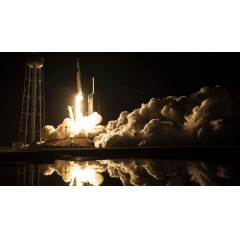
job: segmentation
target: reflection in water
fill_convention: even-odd
[[[170,185],[204,185],[202,186],[211,185],[238,185],[239,179],[236,175],[235,166],[230,164],[198,161],[186,161],[151,159],[116,159],[114,160],[102,160],[82,162],[64,161],[57,160],[55,164],[43,166],[44,175],[50,175],[56,172],[64,181],[70,185],[104,185],[105,174],[108,174],[110,178],[118,178],[124,186],[128,186],[133,185],[137,186]]]
[[[62,177],[63,180],[71,186],[71,185],[75,185],[79,186],[89,184],[97,186],[103,183],[103,176],[100,174],[105,171],[103,167],[102,166],[98,166],[98,162],[97,162],[90,164],[87,162],[77,162],[69,161],[57,160],[56,159],[55,164],[47,165],[43,165],[43,169],[44,175],[52,175],[54,171],[55,172]]]

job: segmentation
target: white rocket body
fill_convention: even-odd
[[[77,58],[77,88],[78,94],[82,95],[81,79],[80,68],[80,66],[79,61]]]
[[[76,97],[75,114],[75,120],[78,124],[80,121],[80,119],[83,115],[82,110],[82,106],[83,94],[81,85],[81,81],[80,66],[78,58],[77,60],[77,93]]]

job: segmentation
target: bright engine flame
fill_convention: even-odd
[[[83,116],[82,109],[82,107],[83,95],[79,93],[79,94],[76,95],[75,104],[75,118],[73,112],[73,111],[71,106],[68,106],[70,121],[70,131],[73,136],[81,132],[82,131],[86,131],[88,132],[92,130],[96,125],[98,123],[95,116]]]

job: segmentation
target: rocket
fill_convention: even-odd
[[[77,59],[77,60],[77,93],[81,95],[82,95],[81,78],[80,68],[79,59]]]
[[[83,94],[81,84],[81,79],[80,68],[79,59],[77,59],[77,93],[76,97],[75,114],[75,122],[79,123],[80,119],[81,118],[83,114],[82,113],[82,104],[81,106],[83,99]]]

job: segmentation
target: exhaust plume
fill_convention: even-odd
[[[94,112],[94,113],[88,116],[81,117],[78,122],[71,120],[71,115],[70,113],[70,118],[66,118],[56,129],[52,126],[48,125],[43,128],[43,130],[42,134],[44,135],[45,132],[45,141],[48,142],[56,140],[69,138],[72,137],[77,138],[81,138],[85,137],[86,138],[91,137],[91,138],[96,136],[105,131],[104,126],[98,125],[101,123],[102,119],[101,115],[100,115],[96,112]]]

